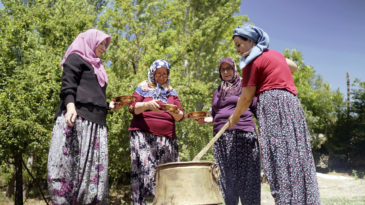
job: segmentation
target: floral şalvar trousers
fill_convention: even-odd
[[[51,199],[53,205],[87,205],[98,204],[106,205],[108,202],[108,155],[107,130],[105,126],[101,126],[77,116],[74,127],[67,126],[64,115],[58,117],[54,126],[50,147],[48,159],[47,172],[48,189]]]
[[[303,110],[297,96],[283,89],[275,89],[262,92],[258,99],[257,110],[262,162],[263,170],[270,186],[271,192],[276,204],[308,204],[315,205],[320,204],[320,198],[314,161],[312,153],[310,138]]]
[[[248,132],[241,130],[226,130],[218,140],[214,144],[214,153],[216,161],[220,168],[221,172],[221,176],[219,182],[224,200],[226,205],[237,205],[240,199],[242,205],[259,205],[261,198],[261,189],[260,166],[260,154],[258,140],[256,132]]]
[[[177,140],[169,137],[164,137],[146,133],[141,131],[129,131],[130,139],[131,161],[132,168],[131,177],[131,184],[133,204],[135,205],[146,204],[145,200],[145,196],[155,197],[155,187],[156,185],[153,176],[155,171],[155,167],[158,165],[171,162],[179,162],[179,156]]]

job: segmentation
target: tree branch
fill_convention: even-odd
[[[30,175],[34,182],[37,182],[31,173],[28,168],[25,164],[23,160],[24,159],[21,159],[22,161],[23,166],[25,167],[29,175]],[[47,200],[46,200],[42,190],[38,183],[36,183],[37,186],[41,193],[43,198],[47,205],[49,204]]]

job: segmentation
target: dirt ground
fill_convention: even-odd
[[[365,205],[365,180],[361,179],[356,180],[352,177],[331,174],[327,174],[317,173],[317,177],[319,186],[321,200],[321,204],[326,205]],[[261,205],[275,205],[274,201],[270,193],[270,188],[268,184],[262,184],[262,188]]]
[[[325,174],[317,173],[320,192],[321,200],[321,204],[326,205],[365,205],[365,179],[360,179],[356,180],[352,177],[333,174],[335,173]],[[109,204],[118,204],[122,205],[131,204],[130,202],[126,202],[129,197],[130,200],[130,192],[128,186],[124,186],[122,191],[111,193],[110,194]],[[275,205],[274,201],[270,193],[270,189],[267,183],[262,184],[261,201],[261,205]],[[41,198],[34,198],[32,199],[27,199],[25,205],[47,205]],[[7,205],[14,204],[14,202],[5,199],[5,192],[2,191],[0,194],[0,205]]]

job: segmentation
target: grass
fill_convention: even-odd
[[[350,198],[346,197],[335,197],[333,198],[323,198],[321,201],[322,204],[325,205],[364,205],[365,203],[365,197],[354,197]]]
[[[358,176],[358,180],[353,179],[355,175],[353,172],[352,179],[334,179],[318,178],[320,193],[321,200],[321,204],[326,205],[365,205],[365,181],[364,176]],[[113,189],[115,190],[110,190],[109,200],[109,204],[126,205],[131,205],[130,194],[130,185],[119,185]],[[261,205],[276,205],[270,193],[270,188],[268,184],[264,183],[265,184],[261,184]],[[36,189],[31,191],[29,199],[26,201],[26,205],[28,204],[37,205],[45,205],[45,203],[37,191]],[[14,199],[7,200],[5,196],[6,189],[2,189],[0,192],[0,205],[10,205],[14,204]],[[0,185],[4,183],[4,176],[0,174]],[[361,169],[360,173],[358,170],[356,174],[364,175]],[[332,177],[335,173],[331,173]],[[347,175],[345,176],[351,177],[351,175]],[[340,176],[340,174],[335,174]]]

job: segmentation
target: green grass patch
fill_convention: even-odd
[[[324,205],[364,205],[365,203],[365,196],[361,197],[350,197],[352,198],[344,197],[326,198],[321,198],[321,203]]]

